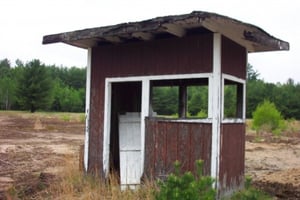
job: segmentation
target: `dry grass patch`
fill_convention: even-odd
[[[134,190],[129,190],[121,191],[120,186],[118,182],[118,178],[116,174],[111,174],[106,182],[98,177],[100,176],[87,175],[83,172],[78,170],[78,163],[74,162],[74,160],[66,158],[66,164],[62,172],[58,174],[56,182],[51,183],[49,187],[34,198],[37,199],[81,199],[89,200],[108,199],[112,200],[127,199],[145,199],[147,200],[154,199],[154,190],[156,189],[156,185],[152,183],[148,182],[143,183],[138,189]]]

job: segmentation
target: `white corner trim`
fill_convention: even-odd
[[[110,122],[111,116],[111,91],[112,89],[111,82],[109,82],[106,78],[105,83],[105,91],[104,110],[104,116],[103,135],[103,170],[106,178],[108,176],[109,170],[109,161],[110,135],[110,128],[111,120]]]
[[[221,67],[221,33],[214,33],[213,42],[213,74],[212,81],[208,83],[210,84],[209,89],[212,90],[209,94],[211,96],[208,98],[212,99],[212,103],[210,105],[211,112],[212,118],[212,141],[211,164],[211,175],[216,181],[214,185],[217,189],[219,186],[219,167],[220,145],[220,132],[221,112],[222,98]]]
[[[89,128],[90,114],[90,98],[91,80],[91,62],[92,50],[90,47],[88,50],[87,62],[86,77],[86,93],[85,112],[85,132],[84,151],[84,168],[85,172],[87,172],[88,166],[88,162],[89,138]]]
[[[243,85],[243,114],[242,118],[243,116],[243,121],[246,122],[246,91],[247,93],[246,88],[246,81]]]
[[[142,81],[142,93],[141,118],[141,174],[143,174],[144,170],[145,151],[145,134],[146,130],[145,119],[148,115],[149,117],[150,96],[150,80],[148,79],[146,79]]]

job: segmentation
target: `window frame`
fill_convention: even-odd
[[[226,74],[222,74],[222,95],[221,117],[222,123],[245,123],[246,119],[245,115],[246,111],[246,80],[230,75]],[[225,118],[224,115],[224,109],[225,85],[225,80],[235,82],[242,85],[242,100],[241,98],[242,104],[242,117],[232,118]],[[239,98],[238,96],[237,94],[237,98]]]

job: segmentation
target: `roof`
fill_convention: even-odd
[[[96,28],[92,28],[44,36],[43,39],[43,44],[61,42],[83,48],[89,48],[101,45],[126,43],[130,42],[155,40],[164,37],[178,37],[180,38],[192,33],[205,31],[218,32],[246,48],[250,52],[256,52],[282,50],[289,50],[289,43],[272,36],[257,26],[242,22],[232,18],[214,13],[195,11],[189,14],[168,16],[155,18],[138,22],[133,22],[101,27]]]

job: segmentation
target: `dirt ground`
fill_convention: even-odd
[[[258,137],[253,133],[247,133],[245,159],[245,173],[251,177],[255,186],[276,197],[275,199],[300,199],[300,131],[299,129],[292,133],[285,133],[280,137],[275,137],[271,134],[265,133]]]
[[[0,112],[0,199],[6,199],[5,193],[8,189],[19,192],[18,196],[24,197],[32,195],[43,186],[43,180],[53,178],[56,172],[62,169],[65,160],[71,158],[78,159],[80,145],[82,145],[84,140],[84,124],[79,116],[59,115],[52,114],[46,115],[15,112]]]
[[[57,172],[62,169],[66,158],[78,159],[80,145],[84,142],[84,121],[80,115],[46,114],[34,114],[18,112],[0,112],[0,199],[8,199],[7,194],[17,191],[19,197],[29,197],[53,181]],[[300,199],[300,130],[295,130],[293,134],[286,134],[280,138],[267,134],[263,134],[258,137],[253,133],[247,133],[246,150],[246,164],[245,171],[247,175],[251,176],[255,186],[273,195],[275,199]]]

